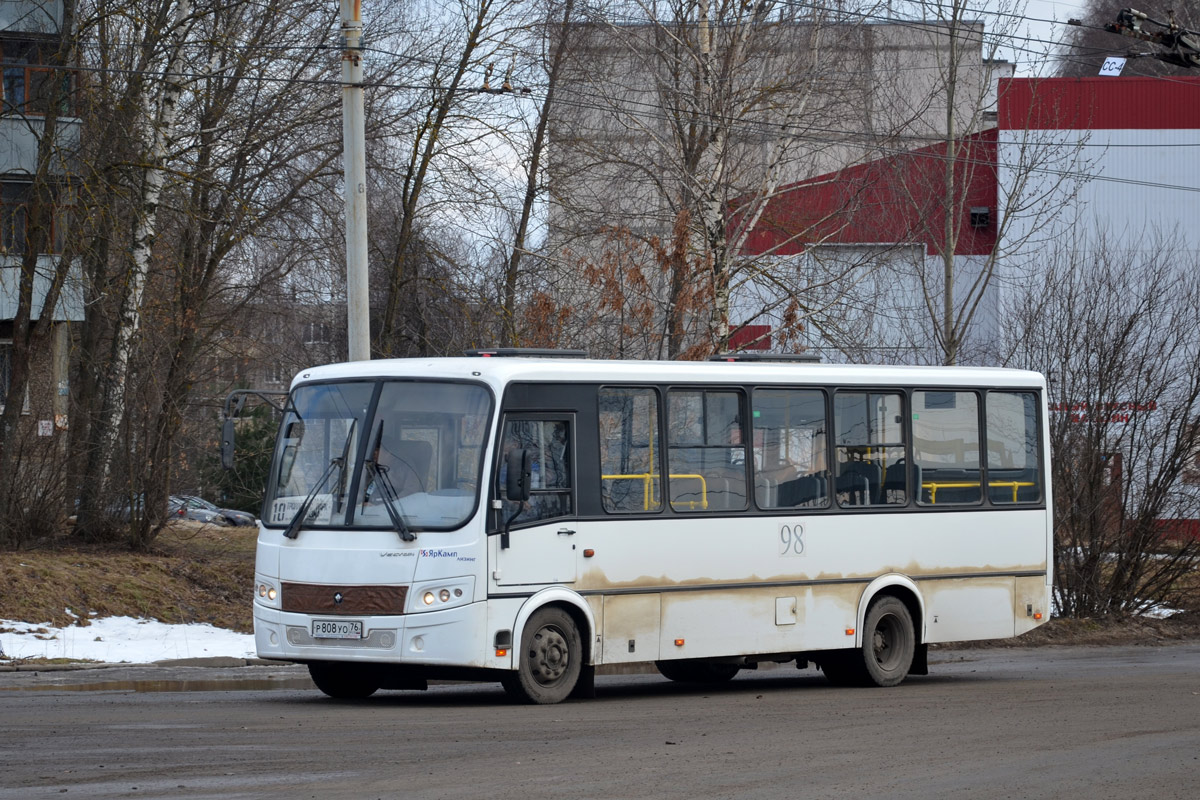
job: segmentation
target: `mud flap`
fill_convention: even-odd
[[[909,674],[914,675],[929,675],[928,662],[928,644],[920,644],[915,647],[912,664],[909,670]]]

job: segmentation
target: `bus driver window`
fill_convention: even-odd
[[[498,464],[497,492],[504,503],[503,512],[505,519],[517,510],[516,502],[507,500],[505,490],[508,453],[516,449],[526,449],[532,458],[531,496],[514,520],[515,524],[567,516],[573,513],[570,470],[570,429],[568,420],[522,419],[510,419],[505,422]]]

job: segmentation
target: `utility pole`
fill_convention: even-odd
[[[361,0],[340,0],[341,7],[343,50],[342,63],[345,216],[348,361],[370,360],[369,294],[367,267],[367,218],[365,160],[365,120],[361,39],[362,33]]]

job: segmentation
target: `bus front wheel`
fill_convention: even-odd
[[[560,608],[548,607],[535,612],[524,627],[520,649],[517,653],[519,668],[502,678],[502,685],[508,694],[519,701],[534,704],[552,704],[560,702],[570,695],[580,676],[583,657],[581,639],[577,626],[569,614]]]
[[[312,679],[317,688],[329,697],[340,699],[363,699],[375,693],[380,687],[379,679],[368,666],[335,662],[310,662],[308,668]]]

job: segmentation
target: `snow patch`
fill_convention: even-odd
[[[107,662],[148,663],[169,659],[218,657],[251,658],[256,657],[254,637],[205,624],[169,625],[153,619],[122,617],[93,618],[87,627],[71,626],[59,627],[46,623],[40,624],[0,620],[0,659],[20,659],[41,658]]]

